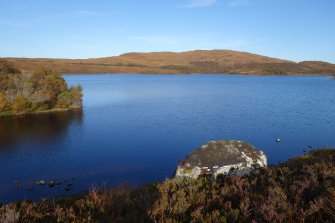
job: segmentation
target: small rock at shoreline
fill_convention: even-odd
[[[40,180],[35,183],[42,186],[46,184],[47,183],[43,180]]]

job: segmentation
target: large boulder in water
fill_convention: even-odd
[[[220,174],[227,175],[242,175],[250,173],[253,170],[258,167],[267,167],[267,159],[264,153],[253,146],[243,141],[229,140],[220,140],[218,141],[211,141],[209,142],[190,154],[183,160],[179,164],[176,171],[175,178],[182,178],[184,177],[197,179],[201,175],[211,175],[215,177]]]

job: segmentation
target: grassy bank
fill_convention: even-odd
[[[267,168],[258,169],[248,176],[235,177],[221,176],[215,180],[204,177],[197,180],[179,180],[171,179],[161,183],[144,185],[138,188],[123,186],[111,189],[92,187],[89,193],[74,197],[59,198],[55,200],[43,200],[39,202],[32,202],[26,201],[0,206],[0,222],[118,222],[334,222],[335,216],[335,150],[329,149],[313,150],[305,155],[288,161],[280,165]]]
[[[38,111],[25,112],[19,113],[13,113],[9,111],[7,112],[0,112],[0,118],[3,117],[18,116],[22,116],[38,114],[50,113],[59,112],[63,112],[68,111],[82,109],[80,108],[53,108],[55,109],[51,109]]]

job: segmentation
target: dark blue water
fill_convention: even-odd
[[[227,139],[237,139],[247,141],[266,152],[270,163],[274,164],[301,154],[313,147],[335,146],[335,82],[328,77],[266,77],[223,75],[74,75],[68,75],[64,77],[70,85],[82,84],[84,91],[84,111],[65,112],[18,117],[4,118],[0,119],[0,203],[23,199],[38,199],[44,196],[52,197],[58,195],[74,194],[85,191],[93,184],[119,185],[125,183],[136,185],[148,182],[161,181],[167,177],[171,177],[179,160],[183,159],[188,153],[210,140]],[[35,182],[41,179],[46,181],[58,180],[64,183],[59,187],[38,186]],[[73,189],[67,193],[64,189],[69,181],[73,184]],[[275,143],[277,136],[283,141],[279,144]],[[34,191],[27,190],[32,187]]]

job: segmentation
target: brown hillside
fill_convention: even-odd
[[[250,53],[227,50],[198,50],[178,53],[170,52],[138,53],[129,53],[118,56],[92,59],[51,59],[39,58],[35,59],[29,58],[5,58],[21,70],[33,70],[39,67],[49,69],[58,70],[64,73],[83,73],[87,74],[102,73],[110,73],[131,74],[136,73],[145,74],[179,74],[202,73],[220,73],[243,74],[268,75],[283,75],[308,74],[329,75],[335,73],[335,65],[323,62],[313,61],[297,63],[290,61],[267,57]]]

